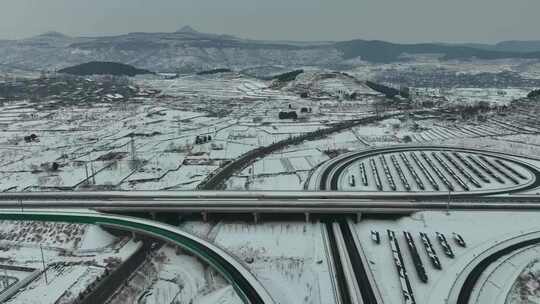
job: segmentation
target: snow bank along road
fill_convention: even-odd
[[[31,211],[19,212],[0,211],[0,219],[5,220],[48,221],[81,223],[98,225],[112,227],[142,234],[157,238],[177,245],[185,250],[190,252],[216,269],[234,288],[239,296],[245,303],[258,304],[269,304],[274,303],[273,299],[265,289],[248,269],[244,267],[241,263],[221,249],[212,244],[174,227],[152,221],[129,217],[121,216],[105,215],[97,213],[79,213]]]

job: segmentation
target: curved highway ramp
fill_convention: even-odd
[[[153,221],[124,216],[106,215],[97,213],[57,212],[28,211],[20,212],[11,212],[1,211],[0,220],[64,222],[100,225],[134,232],[150,236],[176,245],[193,254],[213,267],[232,285],[244,303],[259,304],[271,304],[275,303],[267,291],[247,268],[223,250],[214,245],[175,227]]]

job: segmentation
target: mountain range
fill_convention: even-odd
[[[494,45],[480,44],[454,44],[436,43],[402,44],[381,41],[355,40],[335,42],[264,41],[239,38],[234,36],[198,32],[191,27],[187,26],[173,33],[148,33],[140,32],[114,36],[92,37],[72,37],[56,32],[50,32],[30,38],[18,40],[0,40],[0,67],[27,70],[56,70],[75,65],[93,61],[105,61],[122,63],[157,72],[195,72],[219,68],[226,68],[238,70],[259,67],[289,67],[314,66],[336,68],[351,67],[358,60],[377,63],[385,63],[404,60],[404,55],[429,54],[438,54],[443,59],[494,59],[517,58],[540,59],[540,41],[506,41]]]

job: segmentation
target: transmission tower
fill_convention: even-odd
[[[136,150],[134,137],[132,135],[130,143],[131,151],[131,161],[134,162],[136,161]]]

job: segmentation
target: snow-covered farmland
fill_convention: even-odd
[[[116,292],[109,303],[134,303],[139,302],[151,304],[193,303],[204,304],[217,303],[238,304],[242,302],[232,287],[217,273],[196,258],[183,253],[180,249],[166,245],[153,253],[151,258],[143,263],[129,279],[126,285]]]
[[[333,293],[323,238],[321,233],[323,226],[319,223],[278,222],[266,222],[258,225],[240,222],[220,222],[216,224],[209,224],[190,222],[185,222],[182,227],[191,231],[196,231],[201,235],[227,250],[243,261],[273,296],[278,303],[334,303],[335,299]]]
[[[25,283],[9,297],[7,303],[49,304],[58,303],[72,303],[84,292],[99,281],[109,272],[128,259],[140,248],[141,244],[126,236],[116,236],[95,225],[54,222],[2,221],[0,225],[0,246],[2,250],[2,263],[6,265],[0,267],[6,269],[3,273],[12,276],[19,272],[18,282]],[[42,272],[44,263],[46,271]],[[20,269],[18,272],[13,270]]]

